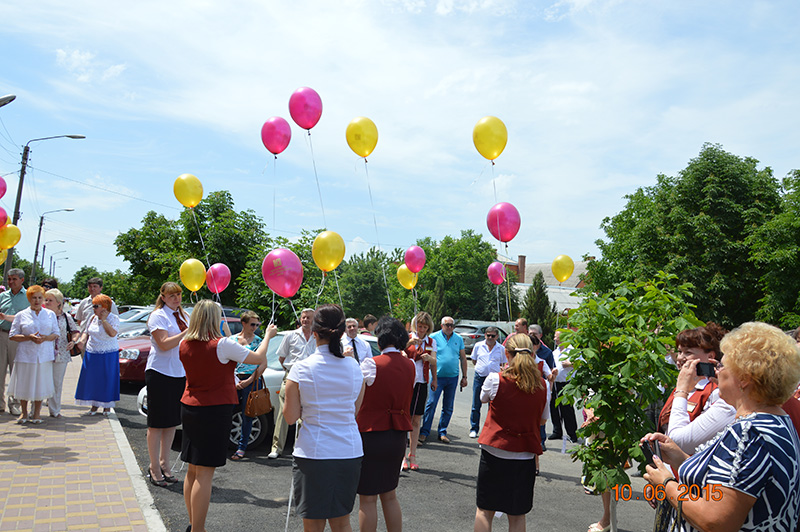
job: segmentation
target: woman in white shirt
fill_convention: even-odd
[[[63,311],[63,295],[58,288],[51,288],[45,294],[45,301],[43,306],[55,313],[59,330],[59,336],[55,342],[55,359],[53,365],[53,374],[54,392],[52,397],[48,399],[48,406],[51,417],[60,418],[61,414],[63,382],[68,365],[71,361],[70,351],[79,337],[79,328],[70,315]]]
[[[177,426],[181,423],[180,414],[180,400],[185,388],[185,371],[179,356],[179,345],[186,333],[189,317],[181,306],[182,288],[175,282],[167,282],[162,285],[154,309],[147,322],[151,338],[151,346],[146,365],[145,378],[148,400],[147,429],[147,442],[150,461],[148,475],[151,484],[162,487],[177,482],[171,471],[169,460],[171,446]]]
[[[316,351],[308,357],[294,364],[287,377],[284,415],[288,424],[293,424],[302,417],[303,422],[294,447],[293,490],[298,515],[302,516],[305,531],[323,530],[327,521],[334,532],[351,530],[349,516],[353,509],[363,453],[362,442],[355,416],[364,393],[363,378],[359,365],[352,357],[345,357],[342,352],[341,337],[345,330],[345,317],[339,305],[323,305],[315,311],[312,332],[316,340]]]
[[[119,348],[117,338],[119,327],[119,317],[111,312],[112,300],[108,295],[100,294],[92,299],[93,314],[88,320],[88,324],[80,338],[79,347],[85,352],[75,396],[77,404],[92,407],[86,415],[95,415],[99,413],[97,408],[103,408],[103,415],[108,415],[120,397],[119,358]]]
[[[43,308],[45,292],[41,286],[35,285],[28,288],[26,294],[31,307],[16,314],[9,333],[9,340],[19,343],[7,394],[20,400],[21,414],[16,422],[21,424],[29,421],[34,424],[42,423],[40,415],[43,400],[52,396],[54,389],[53,381],[54,341],[58,336],[58,327],[55,314],[50,310]],[[28,421],[28,401],[33,401],[33,413]]]

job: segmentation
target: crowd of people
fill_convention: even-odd
[[[409,327],[395,318],[366,316],[363,329],[336,304],[301,310],[298,328],[285,334],[277,352],[285,373],[278,398],[270,459],[283,455],[289,426],[297,425],[293,453],[293,485],[290,500],[307,531],[348,531],[357,495],[359,530],[377,530],[379,501],[388,531],[402,531],[402,506],[396,491],[402,471],[419,471],[418,448],[431,434],[440,399],[442,405],[435,437],[447,445],[456,388],[468,387],[466,351],[452,317],[443,316],[438,332],[429,313],[416,313]],[[642,437],[642,443],[660,451],[646,469],[645,480],[666,495],[655,505],[655,530],[797,530],[800,509],[800,340],[764,323],[747,323],[729,332],[712,323],[677,334],[672,360],[678,371],[676,387],[666,395],[653,432]],[[184,426],[180,459],[189,465],[182,488],[191,530],[203,531],[210,505],[215,468],[244,459],[253,419],[243,414],[248,397],[267,367],[267,348],[278,332],[274,324],[264,328],[256,312],[241,313],[242,332],[230,336],[218,304],[203,299],[188,314],[183,308],[180,284],[164,282],[147,323],[152,343],[145,374],[148,393],[147,445],[150,459],[146,476],[155,487],[178,483],[170,462],[170,450],[177,425]],[[474,367],[469,434],[481,448],[477,469],[475,532],[491,531],[496,513],[507,515],[509,531],[524,531],[526,516],[532,508],[540,455],[546,450],[545,422],[552,420],[551,440],[580,441],[574,407],[557,401],[576,366],[580,368],[579,346],[561,346],[558,331],[552,351],[542,340],[542,329],[520,317],[503,344],[497,327],[486,327],[484,340],[475,343],[470,357]],[[118,318],[113,300],[102,293],[102,279],[89,279],[89,296],[79,304],[74,320],[63,308],[64,298],[53,279],[23,290],[24,272],[12,268],[8,278],[9,289],[0,294],[0,361],[4,375],[0,398],[19,423],[40,424],[45,400],[51,417],[60,417],[64,374],[73,356],[81,354],[81,370],[74,401],[91,408],[85,415],[108,414],[119,399]],[[237,450],[229,456],[228,444],[235,407],[242,408],[242,428]],[[604,515],[588,532],[610,530],[610,494],[603,493]],[[375,335],[380,354],[376,355],[358,333]],[[681,498],[693,489],[715,496]],[[591,411],[584,413],[584,426],[596,421]],[[5,372],[11,373],[5,401]],[[485,420],[481,426],[482,405],[488,404]]]

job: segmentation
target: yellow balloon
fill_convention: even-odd
[[[4,250],[0,251],[0,265],[4,264],[7,258],[8,252],[6,249],[2,249]]]
[[[324,231],[315,238],[312,247],[312,256],[315,263],[323,272],[329,272],[334,270],[343,260],[345,253],[345,244],[342,238],[338,233],[331,231]]]
[[[418,277],[416,273],[411,272],[405,264],[402,264],[397,271],[397,276],[400,283],[403,287],[409,290],[413,289],[417,283]]]
[[[21,235],[19,228],[13,224],[9,223],[0,228],[0,249],[6,250],[14,247],[19,242]]]
[[[181,282],[192,292],[196,292],[204,285],[206,278],[206,269],[202,262],[194,258],[190,258],[183,262],[179,271]]]
[[[173,189],[175,197],[183,206],[191,208],[199,204],[203,197],[203,189],[202,184],[198,178],[191,174],[181,174],[175,181]]]
[[[479,121],[475,126],[473,132],[473,141],[476,148],[481,155],[487,159],[493,160],[500,156],[506,146],[508,137],[506,126],[500,119],[493,116],[486,116]]]
[[[349,146],[356,154],[362,157],[366,157],[370,155],[377,145],[378,137],[378,131],[376,126],[371,119],[364,117],[357,117],[350,122],[346,129],[346,139]]]
[[[568,255],[560,255],[553,260],[551,267],[552,273],[559,282],[564,282],[571,276],[574,270],[574,262]]]

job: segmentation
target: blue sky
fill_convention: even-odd
[[[66,280],[85,263],[104,271],[128,267],[115,253],[114,236],[137,225],[149,209],[176,218],[181,207],[172,194],[173,179],[184,172],[197,175],[207,191],[230,189],[238,209],[252,209],[265,220],[269,232],[293,238],[302,230],[324,227],[308,138],[290,119],[287,100],[298,86],[313,87],[323,99],[323,115],[310,135],[329,229],[343,235],[350,253],[363,251],[379,240],[383,248],[406,248],[422,237],[442,238],[470,228],[489,236],[484,219],[495,200],[512,202],[521,212],[522,229],[509,246],[509,256],[526,255],[528,262],[549,262],[558,255],[595,254],[600,222],[624,207],[624,195],[654,183],[657,173],[674,175],[709,142],[722,144],[727,151],[756,158],[779,178],[798,165],[796,121],[800,113],[800,81],[797,2],[770,2],[578,0],[522,1],[501,0],[255,1],[85,2],[4,2],[0,62],[0,94],[16,93],[17,100],[0,109],[0,171],[9,187],[0,204],[12,214],[22,147],[31,138],[82,133],[87,139],[34,142],[23,197],[19,253],[32,260],[40,213],[72,207],[76,212],[47,215],[42,241],[65,239],[47,246],[60,259],[57,275]],[[380,138],[368,164],[378,228],[376,236],[363,161],[348,149],[344,133],[348,122],[362,115],[376,122]],[[509,131],[508,145],[493,168],[472,146],[472,126],[486,114],[502,118]],[[260,125],[271,116],[282,116],[292,124],[292,142],[275,163],[260,141]]]

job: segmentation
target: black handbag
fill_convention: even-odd
[[[71,357],[80,356],[82,352],[81,351],[79,346],[77,342],[76,342],[72,349],[68,351]],[[70,321],[69,317],[65,313],[66,326],[68,343],[72,332],[70,328],[69,321]]]

